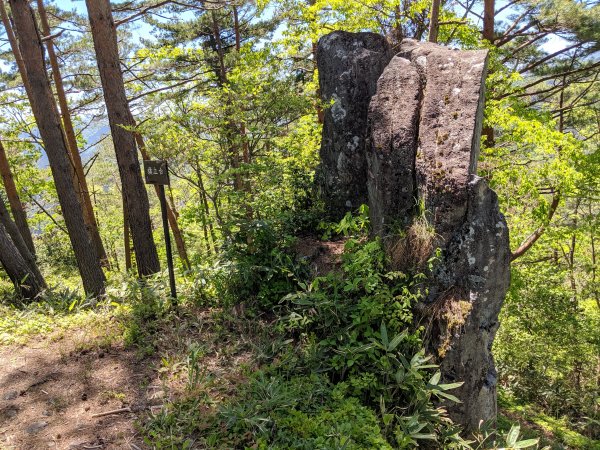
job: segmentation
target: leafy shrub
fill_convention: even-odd
[[[600,427],[594,427],[593,420],[599,421],[597,402],[598,388],[596,377],[598,350],[600,346],[600,339],[597,331],[600,327],[600,319],[595,303],[588,310],[584,301],[575,301],[573,293],[563,282],[563,275],[552,265],[537,265],[533,268],[519,266],[513,270],[511,288],[501,315],[501,323],[494,349],[501,377],[500,382],[506,391],[522,401],[540,405],[553,417],[567,416],[591,437],[598,438]]]
[[[536,440],[518,441],[519,430],[512,429],[504,436],[482,430],[471,443],[460,437],[460,428],[452,423],[441,403],[459,401],[451,393],[461,383],[441,384],[441,374],[422,349],[421,330],[413,327],[412,307],[421,297],[422,276],[387,271],[388,263],[380,240],[366,240],[364,218],[345,218],[343,225],[333,231],[346,233],[347,239],[340,269],[309,281],[275,236],[268,224],[256,224],[248,236],[241,233],[229,244],[230,273],[223,267],[217,284],[229,302],[255,300],[253,304],[260,311],[270,307],[276,314],[270,348],[260,352],[267,364],[251,376],[234,395],[200,418],[197,413],[201,406],[198,402],[190,405],[195,410],[189,412],[179,404],[153,420],[150,429],[156,439],[163,439],[157,448],[185,448],[192,445],[191,435],[207,448],[314,449],[469,448],[497,448],[504,443],[512,448],[526,448],[538,445]],[[164,440],[164,433],[170,434],[172,438]],[[285,292],[277,303],[273,299]]]
[[[258,307],[258,311],[270,311],[273,305],[283,296],[297,288],[297,281],[306,270],[301,263],[296,261],[290,248],[293,241],[290,237],[279,237],[272,224],[262,221],[253,221],[242,227],[240,231],[231,236],[225,247],[222,257],[214,268],[214,277],[215,291],[225,305],[232,305],[243,303]]]
[[[422,352],[419,331],[412,329],[412,306],[420,297],[419,286],[420,276],[408,276],[399,272],[387,272],[385,255],[380,240],[369,241],[359,235],[346,241],[341,270],[298,285],[303,289],[283,297],[278,306],[278,331],[293,338],[287,351],[283,351],[268,369],[269,377],[255,379],[239,401],[223,409],[229,435],[251,435],[256,442],[266,448],[404,448],[426,441],[466,445],[442,408],[433,404],[440,399],[456,400],[448,391],[460,384],[440,385],[440,374],[431,372],[435,367]],[[358,216],[358,225],[345,217],[343,228],[351,235],[364,231],[364,217]],[[354,415],[366,429],[358,431],[356,421],[349,420]],[[331,425],[337,417],[347,417],[336,426]],[[321,374],[316,380],[314,373]]]

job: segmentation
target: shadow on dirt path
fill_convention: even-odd
[[[154,406],[161,403],[159,387],[152,385],[155,381],[151,361],[139,359],[134,352],[117,346],[83,349],[72,340],[66,338],[59,341],[42,340],[30,342],[27,347],[12,346],[0,348],[0,450],[61,450],[96,449],[100,450],[147,449],[135,425],[137,419]],[[94,416],[116,410],[124,410],[114,414]]]

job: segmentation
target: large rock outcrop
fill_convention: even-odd
[[[370,100],[376,89],[378,79],[392,56],[390,47],[384,37],[373,33],[351,33],[339,31],[325,36],[318,41],[317,54],[321,95],[326,106],[324,115],[322,143],[320,152],[321,164],[317,171],[317,185],[326,204],[328,213],[333,220],[338,220],[344,216],[346,212],[355,210],[362,204],[367,204],[367,178],[365,152],[367,114]]]
[[[423,263],[439,250],[440,256],[427,278],[427,296],[416,308],[416,316],[427,326],[426,341],[430,352],[436,355],[446,382],[463,381],[464,385],[456,392],[462,403],[450,406],[451,415],[468,429],[476,429],[480,420],[494,419],[496,412],[496,377],[491,348],[498,325],[498,317],[509,283],[509,246],[506,222],[499,211],[497,197],[484,180],[476,175],[483,110],[487,52],[453,50],[435,44],[404,40],[377,80],[375,92],[365,88],[377,74],[384,57],[377,59],[377,70],[370,69],[359,75],[360,67],[342,56],[354,58],[364,35],[334,33],[319,41],[318,60],[323,98],[339,95],[327,113],[323,134],[321,180],[326,205],[333,210],[350,209],[365,201],[363,189],[366,183],[373,232],[382,237],[402,270],[426,270]],[[365,120],[365,99],[370,98]],[[356,137],[357,146],[347,145]],[[369,42],[380,42],[369,34]],[[354,108],[348,103],[357,100]],[[335,111],[336,104],[344,110]]]
[[[423,97],[420,114],[416,171],[419,193],[431,222],[437,233],[445,240],[449,239],[463,219],[467,204],[467,192],[466,187],[471,175],[475,174],[479,155],[481,128],[483,116],[485,77],[487,64],[487,51],[464,51],[454,50],[431,43],[421,43],[407,39],[401,43],[400,54],[421,70]]]
[[[496,388],[497,376],[491,351],[494,338],[499,325],[498,318],[510,281],[510,256],[508,230],[505,219],[499,211],[497,196],[480,177],[472,176],[466,187],[466,213],[461,223],[443,248],[441,260],[430,277],[428,299],[421,305],[421,316],[426,317],[430,324],[428,344],[430,351],[438,356],[445,382],[463,381],[463,385],[454,392],[463,403],[451,405],[450,411],[454,419],[470,430],[476,430],[481,420],[493,420],[496,416]]]
[[[376,95],[371,98],[368,117],[368,143],[366,149],[368,172],[368,185],[371,226],[375,233],[382,234],[392,231],[393,226],[401,229],[409,223],[415,206],[417,191],[415,163],[418,141],[419,122],[422,96],[422,77],[418,69],[406,59],[395,55],[378,80]]]

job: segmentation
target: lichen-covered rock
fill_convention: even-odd
[[[400,45],[400,55],[412,61],[423,73],[423,96],[420,114],[416,170],[420,193],[430,220],[439,236],[444,240],[448,240],[463,220],[466,206],[466,187],[471,174],[475,174],[479,155],[481,128],[483,116],[485,80],[487,61],[487,51],[459,51],[431,43],[422,43],[406,38]]]
[[[322,140],[320,152],[321,164],[317,172],[316,181],[328,213],[333,220],[339,220],[347,212],[367,203],[367,194],[365,144],[367,124],[367,113],[371,96],[375,93],[377,81],[392,56],[389,45],[383,36],[372,33],[351,33],[338,31],[320,38],[317,48],[317,59],[321,96],[326,106],[324,117]]]
[[[394,225],[400,229],[408,224],[415,206],[417,195],[417,187],[415,181],[415,164],[422,90],[420,74],[416,67],[407,59],[395,55],[377,82],[377,92],[371,99],[368,118],[368,143],[366,149],[368,168],[368,185],[370,222],[374,233],[385,236]]]
[[[508,230],[505,219],[499,211],[497,196],[481,177],[474,176],[468,185],[466,213],[463,223],[445,248],[440,262],[430,277],[429,285],[430,293],[428,299],[423,305],[430,323],[429,338],[429,350],[439,357],[444,380],[448,382],[463,381],[464,385],[454,392],[463,403],[450,405],[450,412],[455,420],[471,430],[477,429],[480,420],[490,420],[496,417],[496,371],[491,350],[496,331],[499,325],[498,318],[510,281],[509,261],[510,255]]]
[[[465,383],[456,393],[463,403],[449,406],[450,414],[469,430],[476,429],[480,421],[494,419],[496,412],[496,376],[491,349],[498,322],[498,315],[509,285],[509,244],[506,223],[499,209],[496,195],[476,173],[482,122],[487,51],[455,51],[435,44],[404,40],[384,71],[380,64],[386,60],[382,52],[365,51],[366,43],[380,42],[372,35],[335,33],[320,40],[318,54],[321,88],[325,99],[333,98],[335,102],[328,111],[324,125],[320,182],[326,204],[340,215],[364,201],[366,181],[372,228],[375,234],[388,237],[395,258],[414,259],[419,261],[398,261],[402,270],[425,269],[424,264],[437,249],[441,252],[434,269],[427,274],[427,296],[416,308],[416,316],[427,326],[426,343],[431,354],[437,355],[445,382],[460,381]],[[361,64],[370,60],[378,65],[366,67]],[[374,92],[373,78],[381,73]],[[397,245],[393,245],[394,235],[398,230]],[[371,99],[367,114],[365,102]],[[386,47],[380,43],[375,48]]]

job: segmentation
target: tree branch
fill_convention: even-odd
[[[524,255],[535,243],[542,235],[546,229],[547,225],[545,224],[540,226],[513,252],[512,252],[510,260],[511,262],[520,257]],[[560,191],[556,191],[554,195],[548,212],[547,219],[548,225],[553,217],[558,207],[561,198]]]

